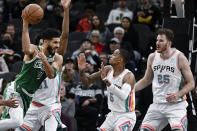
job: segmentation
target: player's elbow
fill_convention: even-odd
[[[195,84],[194,80],[190,82],[190,84],[191,90],[195,88]]]
[[[26,49],[21,50],[25,53],[23,54],[28,54],[30,52]]]
[[[50,79],[56,78],[55,77],[55,75],[53,74],[51,74],[46,76]]]
[[[30,49],[24,48],[22,49],[24,50],[22,50],[24,54],[29,55],[30,55],[31,51],[30,53]]]
[[[46,73],[47,77],[50,79],[51,79],[55,78],[56,74],[53,72],[49,72],[51,73]]]

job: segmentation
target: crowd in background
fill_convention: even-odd
[[[136,80],[142,77],[146,68],[146,59],[150,53],[154,51],[155,47],[156,31],[159,27],[162,27],[162,21],[165,15],[164,0],[72,0],[72,4],[70,10],[70,32],[67,52],[64,57],[64,62],[62,76],[62,88],[61,92],[62,110],[62,120],[68,127],[69,131],[80,129],[79,131],[90,131],[94,129],[103,122],[108,111],[106,97],[106,87],[102,80],[88,86],[83,85],[80,80],[77,66],[76,57],[81,53],[85,53],[87,59],[88,65],[86,72],[88,74],[98,71],[102,62],[107,65],[110,56],[114,50],[121,48],[128,50],[131,56],[131,59],[127,67],[129,69],[135,74]],[[21,13],[25,6],[33,2],[41,4],[44,10],[44,18],[39,24],[30,26],[30,36],[32,44],[37,44],[42,41],[41,36],[43,30],[49,27],[61,30],[63,15],[63,11],[59,0],[0,0],[0,68],[1,86],[0,91],[2,96],[3,90],[8,82],[14,80],[16,75],[20,72],[24,55],[22,51],[21,37],[22,25]],[[135,130],[137,129],[149,105],[152,101],[151,95],[151,88],[146,88],[146,89],[137,94],[136,95],[136,111],[138,118]]]

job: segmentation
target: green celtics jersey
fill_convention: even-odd
[[[22,70],[19,75],[15,81],[17,86],[19,86],[26,90],[28,93],[33,94],[40,86],[40,85],[45,78],[47,77],[45,73],[43,64],[39,57],[38,56],[37,54],[31,61],[25,62],[23,64]],[[49,63],[52,64],[53,61],[55,56],[51,56],[47,57]]]

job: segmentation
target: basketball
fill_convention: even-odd
[[[35,24],[39,23],[42,19],[44,15],[44,12],[42,8],[37,4],[30,4],[28,5],[24,8],[24,9],[22,13],[22,17],[26,20],[27,20],[29,24]]]

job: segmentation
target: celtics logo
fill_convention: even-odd
[[[34,68],[38,68],[42,70],[43,72],[44,70],[43,64],[41,60],[37,60],[34,64],[33,68],[34,66]]]

